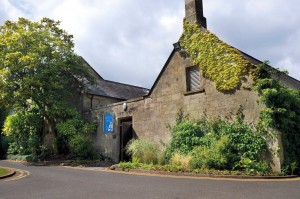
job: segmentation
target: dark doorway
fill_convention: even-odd
[[[130,117],[131,118],[120,119],[120,161],[130,161],[131,157],[130,156],[126,154],[126,146],[131,139],[135,138],[135,137],[132,126],[132,118]]]

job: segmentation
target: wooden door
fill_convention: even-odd
[[[133,138],[132,120],[130,118],[129,120],[123,121],[121,121],[120,130],[121,135],[120,138],[120,161],[130,161],[131,157],[130,156],[126,154],[126,147],[130,140],[134,139]]]

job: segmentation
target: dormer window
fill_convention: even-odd
[[[193,91],[199,90],[200,88],[200,75],[199,68],[196,66],[192,66],[194,67],[190,67],[186,68],[186,74],[187,90],[188,92]]]

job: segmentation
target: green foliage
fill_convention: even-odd
[[[300,162],[300,116],[300,92],[286,87],[277,79],[266,78],[262,78],[257,80],[255,88],[254,89],[260,94],[259,102],[267,106],[261,111],[260,118],[260,125],[263,132],[268,132],[269,128],[277,129],[283,133],[283,140],[285,160],[285,164],[288,165],[294,162]]]
[[[73,142],[77,140],[84,139],[81,137],[85,137],[88,139],[84,141],[86,141],[90,139],[88,137],[91,133],[95,132],[97,127],[96,124],[90,124],[84,121],[81,117],[78,112],[72,109],[67,109],[65,115],[66,119],[59,121],[56,125],[57,131],[57,135],[59,142],[59,151],[62,153],[67,153],[72,152],[70,153],[76,154],[80,153],[78,157],[82,158],[82,154],[81,154],[79,149],[81,147],[85,148],[83,147],[85,146],[78,146],[79,148],[78,148],[71,146],[73,145],[68,143],[73,141]]]
[[[209,120],[205,117],[193,122],[186,119],[176,124],[172,129],[172,135],[171,140],[166,149],[166,156],[168,160],[177,153],[184,155],[190,154],[194,158],[189,162],[192,169],[202,168],[217,169],[232,169],[242,158],[249,158],[253,160],[258,161],[260,157],[266,150],[266,142],[263,136],[256,132],[256,130],[251,124],[247,124],[243,122],[244,115],[242,113],[242,109],[241,107],[236,116],[236,121],[231,121],[219,118],[211,120]]]
[[[15,114],[7,118],[3,129],[4,134],[12,137],[15,143],[11,145],[9,153],[29,154],[38,158],[47,156],[47,149],[42,144],[42,133],[45,120],[47,122],[49,129],[53,129],[53,134],[57,133],[58,139],[64,143],[66,136],[69,140],[78,134],[83,134],[91,130],[90,125],[84,123],[82,119],[78,117],[75,110],[69,109],[77,103],[76,100],[83,91],[86,83],[92,82],[92,78],[84,66],[82,58],[75,54],[74,49],[73,36],[59,28],[60,22],[45,18],[38,22],[33,22],[23,18],[19,18],[16,22],[10,21],[6,21],[4,25],[0,27],[0,105],[9,107]],[[57,126],[59,133],[55,132]],[[61,125],[56,126],[57,122]]]
[[[194,147],[199,145],[200,143],[200,139],[203,134],[202,126],[201,126],[194,122],[192,122],[188,120],[183,120],[181,123],[177,123],[171,130],[171,141],[169,145],[167,146],[166,151],[166,156],[167,160],[171,158],[171,157],[174,152],[178,152],[182,154],[188,154]]]
[[[96,154],[92,145],[92,140],[85,135],[83,135],[78,134],[71,138],[70,143],[70,148],[73,155],[75,155],[76,158],[81,159],[95,159],[96,155]]]
[[[211,169],[232,169],[232,161],[236,158],[232,157],[235,155],[231,153],[231,148],[232,148],[229,136],[224,136],[219,139],[213,142],[212,142],[210,146],[201,146],[195,147],[191,153],[193,157],[190,163],[191,168],[196,169],[200,168],[202,169],[206,168]]]
[[[296,170],[298,169],[298,167],[299,163],[297,162],[292,162],[290,165],[291,170],[291,174],[294,175]]]
[[[239,164],[235,166],[239,168],[245,170],[247,174],[258,174],[256,173],[266,174],[270,172],[270,168],[266,162],[262,161],[257,162],[250,160],[252,159],[247,158],[243,158],[239,163]]]
[[[60,22],[45,18],[38,22],[32,22],[23,18],[19,18],[18,22],[6,21],[4,26],[0,26],[0,86],[1,90],[0,101],[3,104],[23,109],[33,104],[37,105],[38,109],[42,114],[47,116],[56,115],[58,109],[60,109],[62,99],[73,96],[74,91],[83,91],[83,82],[89,75],[85,72],[81,58],[74,53],[74,49],[73,36],[68,34],[59,28]]]
[[[28,154],[38,155],[38,151],[41,147],[40,142],[41,144],[41,128],[43,120],[39,114],[34,113],[34,109],[23,113],[18,113],[10,115],[6,118],[2,132],[5,135],[10,137],[13,142],[9,143],[9,147],[7,153],[7,154],[12,155],[30,155]]]
[[[221,170],[207,169],[208,168],[201,169],[197,169],[183,168],[182,166],[178,165],[172,165],[170,164],[162,165],[144,164],[142,163],[121,162],[118,164],[118,168],[120,168],[126,171],[133,169],[156,170],[155,171],[175,172],[180,173],[185,172],[189,172],[197,174],[218,175],[246,175],[244,176],[251,175],[255,175],[259,176],[268,175],[276,176],[280,175],[278,173],[266,172],[257,172],[257,171],[253,173],[244,171]],[[267,165],[264,163],[259,163],[265,166],[261,166],[261,168],[265,167],[267,171],[268,170]],[[262,169],[260,170],[265,170],[263,169]]]
[[[134,139],[133,141],[132,139],[126,147],[126,152],[133,157],[132,158],[132,159],[139,163],[154,164],[158,164],[160,161],[162,155],[162,151],[156,142],[146,139]]]
[[[205,77],[212,79],[215,84],[217,89],[223,91],[233,90],[239,87],[245,75],[249,70],[252,66],[250,62],[244,58],[242,54],[236,49],[230,46],[222,41],[216,36],[208,31],[200,28],[199,24],[190,24],[185,19],[184,24],[184,31],[182,36],[180,40],[180,43],[189,54],[193,58],[195,65],[199,66],[201,74]]]
[[[254,82],[255,83],[256,83],[260,80],[262,79],[271,78],[271,76],[269,72],[268,73],[267,68],[271,68],[267,65],[269,65],[269,61],[265,61],[261,64],[256,65],[256,67],[252,67],[251,71],[251,75]]]
[[[205,117],[204,117],[196,121],[191,121],[181,112],[179,113],[176,125],[171,128],[172,137],[164,152],[166,160],[164,163],[169,163],[173,171],[173,169],[180,172],[201,169],[232,169],[236,168],[241,169],[246,169],[243,167],[235,167],[239,165],[241,160],[248,158],[257,162],[253,167],[255,172],[267,172],[269,168],[265,163],[259,162],[259,158],[266,150],[266,142],[263,136],[257,133],[252,124],[248,124],[243,121],[244,118],[242,106],[237,113],[235,122],[220,118],[209,120]],[[133,162],[131,162],[136,164],[127,165],[128,167],[140,167],[142,163],[154,164],[158,161],[153,161],[155,150],[159,147],[151,145],[151,147],[148,146],[149,143],[142,140],[135,140],[131,142],[127,149],[133,157]],[[145,155],[146,148],[150,148],[151,156]],[[142,159],[146,157],[152,157],[147,161]]]

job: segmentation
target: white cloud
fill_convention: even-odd
[[[160,20],[160,24],[162,25],[166,32],[167,31],[169,32],[174,30],[174,26],[175,28],[178,24],[178,21],[182,20],[177,16],[174,16],[165,15],[161,16]]]
[[[172,49],[172,44],[178,40],[182,31],[182,20],[184,16],[184,0],[162,0],[158,1],[148,0],[53,0],[46,1],[33,0],[0,0],[0,20],[2,24],[6,19],[15,20],[19,17],[23,17],[37,21],[43,17],[47,17],[62,21],[62,28],[74,35],[76,53],[81,55],[106,79],[144,86],[151,87],[158,74],[166,61]],[[207,19],[209,29],[222,39],[232,45],[261,60],[270,60],[274,67],[282,67],[288,69],[293,77],[300,79],[300,49],[298,45],[300,41],[300,4],[295,0],[291,0],[283,2],[279,0],[250,0],[246,1],[234,0],[229,1],[219,0],[204,0],[204,12]]]
[[[284,70],[288,70],[290,76],[295,77],[293,78],[297,78],[299,76],[300,72],[299,62],[297,62],[291,57],[287,57],[282,60],[278,62],[278,67],[279,65],[280,69]]]

